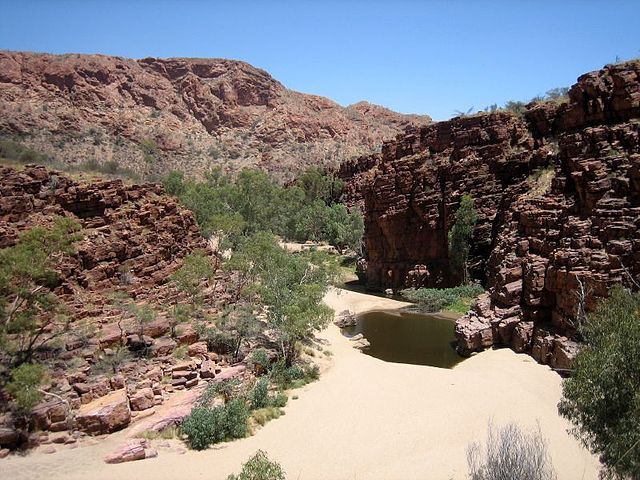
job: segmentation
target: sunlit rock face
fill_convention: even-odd
[[[462,194],[473,196],[478,214],[470,260],[471,275],[488,286],[488,295],[479,301],[473,312],[458,321],[458,336],[461,352],[471,352],[495,344],[508,344],[520,351],[532,351],[537,361],[568,369],[576,350],[571,340],[581,308],[589,312],[614,284],[632,284],[640,269],[640,61],[615,65],[584,75],[570,90],[567,102],[531,103],[522,117],[504,112],[461,117],[419,128],[384,144],[382,154],[364,157],[342,165],[341,174],[348,182],[344,197],[362,206],[366,219],[367,278],[370,288],[395,288],[409,286],[448,286],[459,281],[449,273],[447,240]]]

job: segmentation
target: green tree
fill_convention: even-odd
[[[340,195],[344,187],[344,182],[340,179],[332,172],[328,172],[318,167],[311,167],[299,175],[296,179],[294,183],[301,188],[304,192],[306,203],[312,203],[317,200],[319,200],[328,205],[330,205],[338,201]]]
[[[585,342],[576,358],[572,375],[563,383],[563,397],[559,405],[559,412],[576,426],[575,433],[592,452],[598,454],[609,478],[640,478],[640,293],[632,293],[620,287],[615,287],[610,293],[610,297],[600,302],[594,312],[588,315],[582,330]]]
[[[58,282],[57,275],[53,269],[55,261],[61,254],[69,254],[73,252],[73,243],[79,239],[79,224],[68,218],[56,217],[50,229],[36,227],[21,234],[16,245],[0,250],[0,353],[9,357],[9,363],[16,365],[31,361],[35,350],[42,347],[65,331],[68,321],[58,300],[50,291]]]
[[[449,234],[449,256],[451,272],[456,277],[462,279],[462,284],[467,284],[469,279],[468,272],[468,258],[474,230],[477,220],[477,213],[474,204],[473,198],[469,195],[463,195],[461,201],[460,205],[455,215],[455,222]]]
[[[165,189],[170,195],[178,196],[179,197],[184,194],[186,187],[184,181],[184,173],[177,171],[171,171],[167,176],[163,178],[162,182]]]
[[[195,251],[185,257],[182,266],[170,276],[170,280],[174,283],[179,290],[187,294],[192,304],[197,305],[202,301],[200,284],[204,281],[210,280],[214,276],[215,271],[208,256],[202,251]]]
[[[248,302],[264,306],[267,322],[276,335],[282,354],[286,361],[287,365],[291,365],[296,355],[295,344],[327,324],[332,316],[332,311],[321,302],[330,282],[336,275],[335,262],[331,262],[327,255],[320,252],[312,252],[296,255],[285,252],[278,244],[274,236],[264,232],[261,232],[246,240],[226,265],[227,269],[236,271],[239,279],[238,288]]]
[[[261,323],[258,318],[254,315],[250,305],[244,305],[240,306],[234,305],[234,308],[230,310],[221,318],[220,327],[230,334],[233,341],[233,354],[234,358],[238,358],[239,352],[243,342],[249,340],[260,332],[261,328]]]
[[[43,366],[39,364],[27,364],[25,363],[13,369],[11,373],[11,379],[6,386],[7,391],[14,399],[19,412],[23,414],[29,413],[34,406],[40,401],[43,395],[40,387],[45,377],[45,371]]]
[[[206,182],[185,181],[181,173],[173,172],[164,178],[163,182],[168,192],[179,196],[181,202],[193,212],[204,236],[216,235],[227,245],[237,246],[247,237],[262,231],[272,233],[290,239],[304,241],[308,240],[327,241],[338,246],[348,245],[357,250],[363,230],[361,215],[355,210],[349,211],[342,205],[336,203],[343,183],[331,173],[325,173],[318,169],[312,169],[305,172],[291,185],[281,186],[271,179],[264,172],[248,169],[241,171],[235,180],[231,180],[219,169],[213,169],[206,176]]]

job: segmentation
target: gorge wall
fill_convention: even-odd
[[[580,77],[565,102],[531,103],[522,117],[506,112],[480,114],[417,128],[383,145],[382,153],[342,164],[340,175],[349,182],[344,196],[353,203],[360,203],[365,213],[368,286],[379,289],[412,286],[449,286],[457,280],[449,275],[447,237],[462,195],[472,195],[478,214],[470,260],[471,275],[484,283],[488,290],[478,301],[473,311],[458,321],[456,330],[461,351],[470,352],[496,344],[509,344],[519,351],[530,351],[537,360],[564,369],[570,364],[576,345],[572,341],[581,303],[587,311],[617,283],[633,285],[640,272],[640,62],[636,61],[607,67]]]

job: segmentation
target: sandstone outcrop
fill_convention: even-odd
[[[614,284],[635,285],[640,274],[640,62],[612,65],[585,75],[570,89],[568,101],[529,104],[523,118],[505,111],[464,117],[419,128],[384,144],[381,155],[367,156],[341,166],[341,176],[349,181],[344,197],[364,207],[366,222],[367,279],[370,287],[380,289],[414,286],[448,286],[459,281],[449,273],[447,236],[462,194],[472,195],[478,214],[470,260],[471,275],[485,284],[489,293],[477,299],[474,311],[457,321],[456,332],[460,351],[467,353],[502,343],[530,353],[539,361],[560,369],[568,369],[577,351],[576,328],[581,319]]]
[[[82,406],[77,413],[76,418],[76,425],[79,430],[90,435],[97,435],[114,432],[127,426],[131,420],[131,412],[127,395],[126,390],[122,389],[113,392],[103,397]]]
[[[59,342],[36,349],[36,359],[45,363],[51,380],[46,386],[47,396],[31,411],[30,428],[42,432],[60,432],[76,429],[94,436],[126,427],[134,416],[137,420],[151,414],[174,393],[228,375],[229,368],[199,338],[198,332],[190,325],[180,325],[173,333],[168,316],[171,305],[187,300],[167,279],[182,264],[184,256],[199,248],[210,255],[212,264],[218,265],[218,260],[201,234],[192,213],[184,209],[157,184],[129,185],[120,180],[83,182],[44,167],[27,166],[22,170],[0,167],[0,248],[14,245],[21,233],[35,226],[49,226],[56,215],[72,218],[80,224],[80,238],[71,254],[56,257],[54,266],[57,278],[51,290],[64,306],[71,323]],[[0,446],[16,447],[28,437],[9,412],[10,402],[0,402]],[[141,339],[135,317],[111,295],[115,292],[135,303],[151,305],[158,313],[157,318],[145,325],[145,334]],[[203,282],[204,311],[214,318],[219,311],[219,303],[228,299],[223,274],[219,272],[214,288]],[[171,354],[182,344],[187,357],[180,362]],[[29,436],[28,443],[35,447],[41,440],[41,436]]]
[[[110,464],[115,464],[157,457],[158,454],[156,450],[150,447],[149,442],[143,439],[139,439],[137,440],[129,440],[122,446],[115,451],[104,458],[105,463]]]
[[[404,115],[362,101],[345,108],[327,98],[290,91],[264,71],[243,62],[223,59],[129,59],[99,55],[55,55],[0,51],[0,133],[21,135],[27,144],[63,162],[76,164],[92,157],[101,163],[114,161],[139,173],[164,173],[175,168],[190,173],[205,173],[213,164],[235,171],[248,166],[257,167],[286,178],[308,165],[337,165],[344,159],[374,151],[383,140],[403,131],[408,126],[424,125],[431,120],[426,116]]]

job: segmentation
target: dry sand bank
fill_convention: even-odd
[[[141,480],[184,479],[224,479],[230,472],[238,472],[242,463],[258,449],[266,450],[271,458],[280,462],[290,479],[350,479],[408,480],[413,479],[466,479],[466,446],[470,441],[484,437],[489,419],[498,423],[513,421],[525,426],[535,426],[537,420],[546,437],[560,480],[597,479],[598,462],[565,432],[569,425],[557,415],[556,405],[561,395],[561,378],[548,368],[537,364],[529,357],[505,349],[485,352],[463,362],[451,370],[421,366],[387,363],[360,353],[332,325],[319,335],[330,343],[333,364],[318,381],[296,392],[300,399],[289,401],[285,416],[269,423],[253,437],[217,446],[208,451],[180,454],[173,450],[159,448],[159,458],[117,465],[105,465],[101,458],[121,444],[126,432],[122,432],[94,445],[47,455],[39,453],[0,460],[0,479],[134,479]],[[338,312],[347,308],[355,312],[402,307],[402,302],[335,289],[326,296],[326,302]]]

